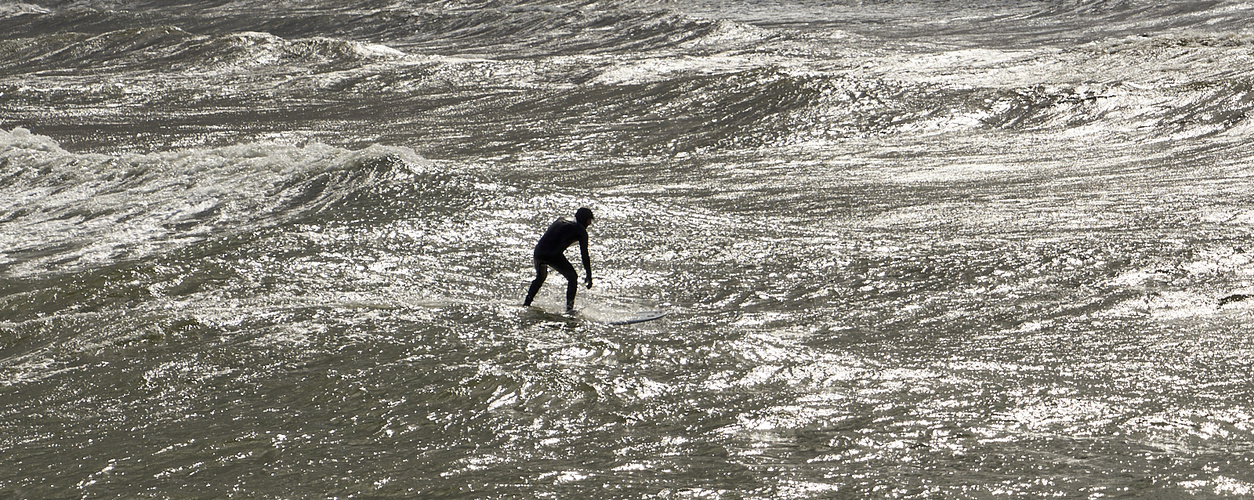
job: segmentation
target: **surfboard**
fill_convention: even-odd
[[[642,310],[621,319],[605,321],[607,324],[616,325],[625,325],[646,322],[660,319],[666,316],[667,312],[656,310]]]
[[[582,319],[612,325],[626,325],[647,322],[663,318],[668,314],[664,311],[655,309],[646,309],[633,311],[594,306],[571,312],[557,313],[536,305],[528,307],[529,314],[536,318],[567,322]]]

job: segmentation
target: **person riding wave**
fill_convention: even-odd
[[[530,306],[546,279],[549,268],[555,269],[567,279],[567,311],[573,311],[577,289],[578,277],[574,267],[564,255],[565,250],[575,242],[579,242],[583,267],[585,271],[585,283],[589,290],[592,286],[592,273],[588,249],[588,236],[587,229],[594,219],[592,212],[588,207],[582,207],[577,210],[574,221],[564,218],[560,218],[551,224],[536,244],[533,254],[533,261],[537,275],[531,284],[524,302],[524,306]]]

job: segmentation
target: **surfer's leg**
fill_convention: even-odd
[[[578,276],[572,264],[563,256],[559,256],[550,261],[550,265],[567,279],[567,311],[574,310],[574,303],[578,287]]]
[[[547,276],[547,266],[544,262],[537,258],[534,262],[536,272],[536,276],[532,282],[527,293],[524,303],[524,306],[530,306],[534,298],[542,286]]]

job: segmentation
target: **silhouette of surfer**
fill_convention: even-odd
[[[548,268],[553,268],[567,279],[567,311],[573,311],[577,288],[578,277],[574,267],[564,255],[565,250],[576,241],[580,244],[582,263],[585,270],[585,283],[589,290],[592,286],[592,276],[588,248],[588,234],[586,229],[592,222],[594,218],[591,210],[585,206],[577,210],[574,222],[565,218],[560,218],[549,226],[536,245],[533,255],[536,275],[528,290],[524,305],[529,307],[548,275]]]

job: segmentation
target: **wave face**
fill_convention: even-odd
[[[366,204],[380,205],[383,192],[413,180],[425,160],[409,150],[378,146],[360,151],[349,151],[316,143],[302,146],[261,143],[143,155],[76,154],[65,151],[52,139],[18,128],[11,132],[0,132],[1,160],[6,167],[1,219],[12,229],[4,243],[8,275],[17,277],[143,259],[181,245],[225,234],[259,231],[275,224],[289,223],[318,211],[350,208],[338,204],[345,199],[357,199],[373,194]]]
[[[32,0],[0,4],[0,315],[0,498],[238,496],[751,498],[1081,496],[1201,497],[1250,496],[1254,416],[1251,380],[1254,258],[1251,254],[1254,48],[1250,4],[1232,1],[1036,0],[374,0],[348,3],[325,0]],[[589,205],[594,287],[579,289],[576,313],[563,315],[564,279],[552,272],[533,309],[520,304],[534,271],[529,254],[545,226]],[[609,324],[640,310],[666,310],[661,320],[627,326]]]

